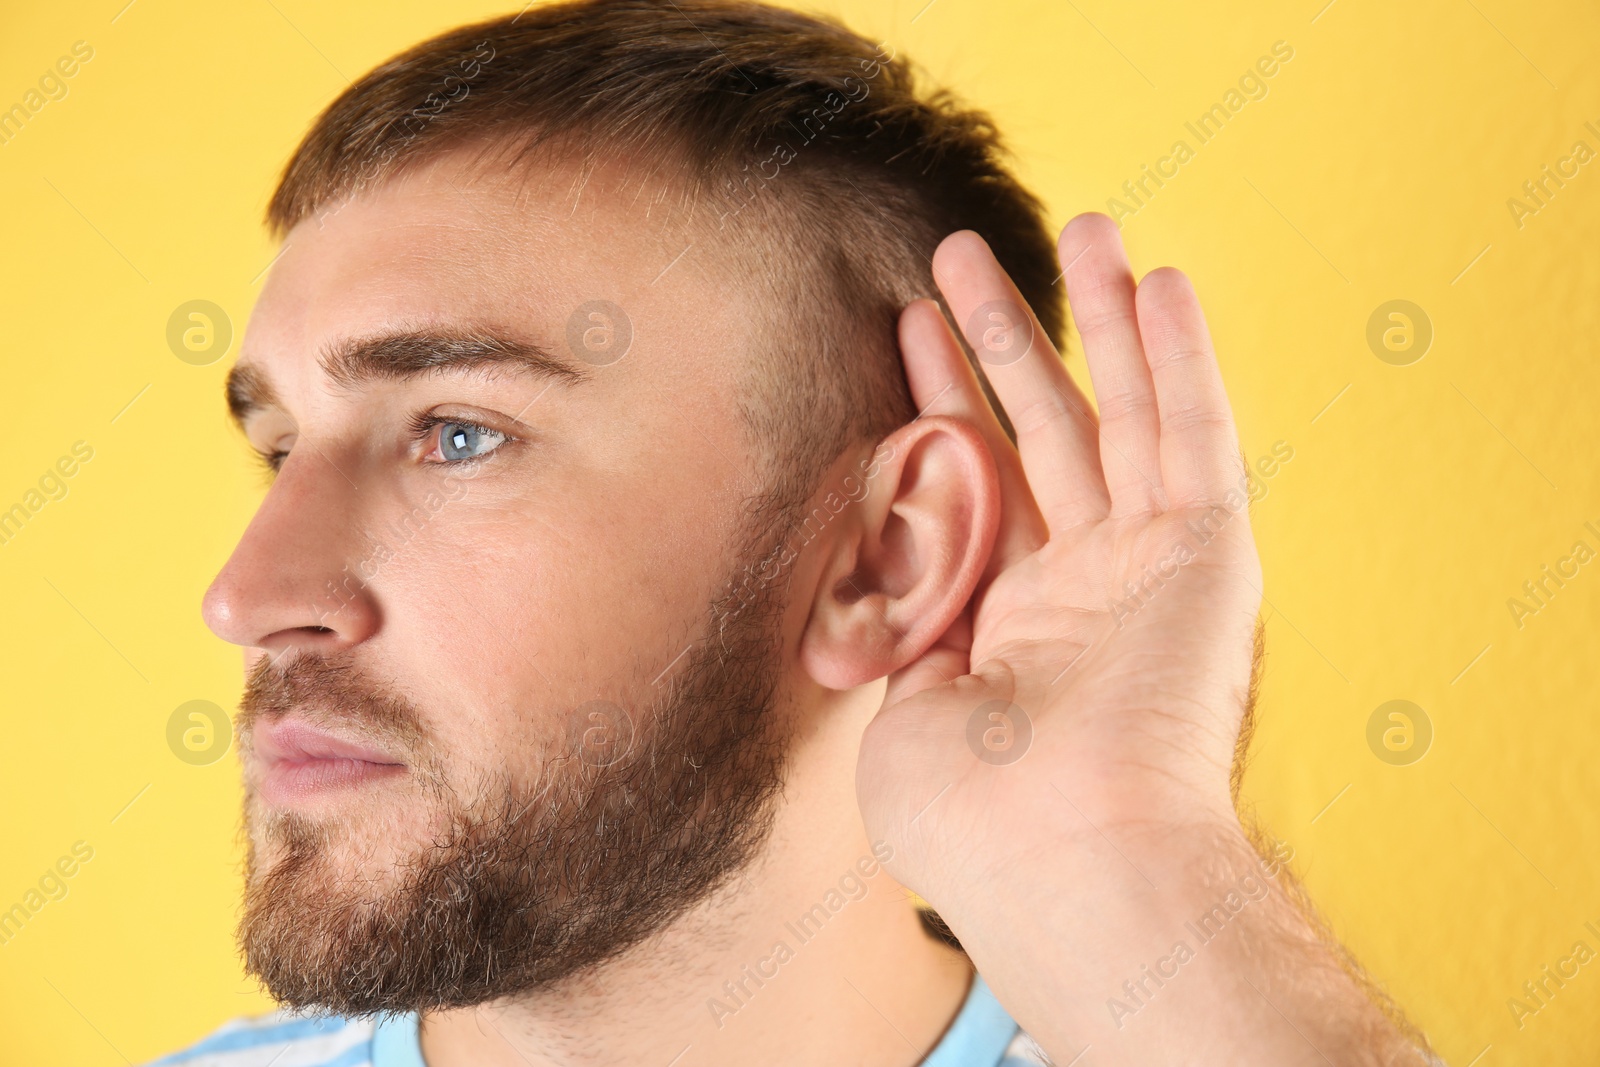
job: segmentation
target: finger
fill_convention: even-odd
[[[949,683],[971,672],[970,654],[972,633],[970,604],[952,623],[944,635],[919,658],[888,677],[883,706],[889,706],[916,693]]]
[[[944,238],[933,256],[934,275],[955,319],[982,365],[1016,432],[1023,468],[1039,508],[1052,532],[1104,517],[1109,501],[1098,455],[1098,425],[1086,398],[1067,373],[1058,352],[985,241],[973,231],[959,231]]]
[[[996,463],[1001,493],[1001,523],[980,588],[1005,567],[1042,546],[1048,538],[1048,530],[1030,491],[1018,452],[1000,424],[968,360],[949,327],[939,306],[930,299],[914,300],[902,313],[899,324],[899,339],[912,397],[920,415],[947,413],[978,427]]]
[[[1163,485],[1174,507],[1217,501],[1238,484],[1241,473],[1237,433],[1202,309],[1187,276],[1173,268],[1161,268],[1145,276],[1135,293],[1138,322],[1154,384],[1160,421],[1160,457]]]
[[[1153,381],[1144,355],[1135,309],[1135,285],[1115,222],[1103,215],[1091,213],[1075,217],[1063,231],[1058,244],[1072,314],[1081,337],[1099,410],[1100,456],[1113,514],[1148,512],[1162,507],[1158,412]]]

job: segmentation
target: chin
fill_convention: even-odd
[[[445,822],[427,816],[417,795],[402,796],[400,790],[383,789],[341,799],[340,803],[285,806],[268,804],[253,790],[246,796],[245,831],[248,844],[247,884],[256,885],[291,858],[300,868],[315,870],[330,888],[357,885],[370,886],[378,892],[398,880],[397,871],[415,861]]]

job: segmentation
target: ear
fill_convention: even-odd
[[[802,668],[818,683],[835,691],[853,688],[888,675],[915,661],[933,645],[963,613],[983,572],[993,546],[1000,517],[999,483],[995,464],[979,429],[954,417],[924,415],[881,441],[872,459],[878,470],[867,478],[867,494],[857,503],[855,519],[837,540],[821,574],[798,654]]]

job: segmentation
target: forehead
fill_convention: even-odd
[[[508,171],[481,165],[469,152],[447,152],[303,220],[288,234],[249,322],[241,358],[280,378],[336,342],[403,327],[496,327],[565,352],[596,322],[631,333],[628,372],[692,380],[705,385],[737,379],[751,317],[731,285],[727,249],[664,187],[615,162],[585,169],[565,161]],[[674,360],[631,358],[639,354],[673,353]]]

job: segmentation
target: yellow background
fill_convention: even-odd
[[[1208,311],[1250,458],[1283,441],[1295,450],[1254,510],[1265,566],[1270,656],[1248,793],[1294,858],[1332,924],[1455,1065],[1600,1063],[1600,961],[1590,963],[1520,1029],[1506,1002],[1600,925],[1594,681],[1600,562],[1591,562],[1519,629],[1506,602],[1581,539],[1600,550],[1596,404],[1600,404],[1600,160],[1587,165],[1519,228],[1505,202],[1581,139],[1600,151],[1599,17],[1591,4],[1463,0],[1126,5],[1108,0],[853,0],[828,6],[996,115],[1056,223],[1105,203],[1171,147],[1278,40],[1295,57],[1124,226],[1137,272],[1170,262],[1190,271]],[[236,761],[187,766],[166,746],[167,717],[192,698],[234,707],[240,688],[238,653],[208,634],[197,613],[202,592],[247,522],[262,488],[224,417],[220,385],[274,249],[258,222],[278,171],[312,117],[355,76],[433,31],[503,10],[478,4],[141,1],[8,4],[0,17],[0,107],[10,106],[79,39],[95,54],[0,152],[0,359],[4,359],[0,510],[16,502],[80,439],[95,455],[1,552],[0,910],[18,901],[79,840],[95,854],[0,952],[0,1064],[141,1062],[267,1003],[243,976],[231,945],[238,880]],[[229,357],[200,368],[177,360],[164,339],[172,309],[194,298],[220,303],[237,331]],[[1382,763],[1366,744],[1368,716],[1391,698],[1416,702],[1434,726],[1430,751],[1409,767]],[[1392,298],[1419,304],[1435,328],[1430,351],[1409,367],[1380,362],[1365,340],[1369,315]]]

